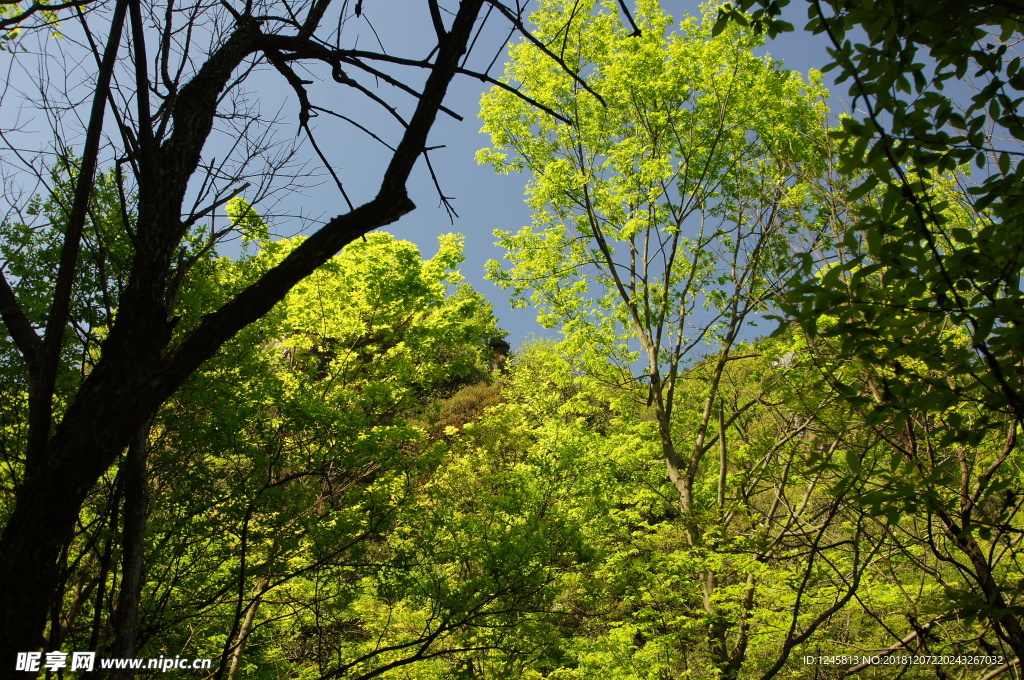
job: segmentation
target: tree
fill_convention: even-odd
[[[93,0],[73,0],[64,3],[33,2],[29,3],[17,2],[4,3],[0,8],[0,51],[9,51],[17,48],[18,37],[26,31],[31,31],[44,27],[56,29],[59,25],[57,11],[72,8],[80,8],[88,6]],[[54,31],[53,35],[59,36],[59,32]]]
[[[436,464],[437,452],[407,420],[428,415],[438,392],[448,392],[485,375],[486,341],[498,334],[489,304],[467,286],[456,288],[462,246],[456,237],[442,237],[439,254],[424,263],[413,245],[376,232],[350,246],[291,291],[273,311],[226,345],[223,352],[205,365],[156,416],[148,443],[152,513],[146,539],[146,573],[139,625],[140,645],[127,656],[157,656],[193,643],[219,656],[217,677],[249,676],[257,668],[315,668],[323,676],[371,677],[387,666],[415,663],[467,623],[455,616],[445,621],[444,636],[412,635],[404,647],[362,645],[356,655],[348,647],[364,641],[363,629],[373,625],[372,616],[358,611],[372,583],[400,572],[407,557],[392,557],[384,547]],[[283,259],[300,241],[269,243],[248,262],[214,261],[216,284],[229,290]]]
[[[849,80],[854,103],[865,115],[846,118],[836,136],[841,144],[844,171],[855,178],[854,187],[836,194],[853,205],[851,222],[842,229],[843,262],[829,257],[824,277],[819,263],[808,258],[790,284],[785,317],[800,324],[806,333],[840,341],[842,354],[869,367],[864,381],[847,386],[846,396],[886,424],[908,467],[924,465],[928,475],[940,475],[940,466],[925,453],[937,445],[961,450],[963,475],[957,510],[935,499],[949,543],[964,559],[1000,636],[1018,657],[1024,656],[1024,629],[995,576],[977,525],[979,503],[1005,490],[1020,493],[1020,480],[1010,471],[1019,457],[1017,435],[1024,412],[1024,324],[1021,273],[1024,263],[1019,192],[1024,170],[1020,160],[1024,130],[1020,120],[1021,58],[1015,53],[1024,7],[1014,2],[810,2],[807,30],[827,35],[832,44],[830,69],[838,70],[837,81]],[[744,0],[722,10],[717,29],[734,20],[774,34],[793,29],[778,17],[789,0]],[[905,503],[922,489],[903,489]],[[817,322],[825,316],[838,322],[824,327]],[[740,11],[757,7],[749,19]]]
[[[936,613],[944,620],[983,621],[984,640],[990,630],[995,632],[995,643],[1015,649],[1013,639],[1020,617],[1013,607],[1015,543],[1007,538],[1020,530],[1018,420],[1007,403],[994,396],[985,369],[973,346],[970,326],[953,315],[937,314],[919,288],[904,281],[904,274],[876,261],[849,234],[836,248],[810,256],[800,276],[811,276],[814,283],[796,278],[790,302],[780,305],[800,322],[784,325],[786,334],[798,329],[804,335],[805,353],[827,379],[828,387],[877,437],[889,462],[875,467],[871,491],[858,497],[859,504],[875,517],[885,516],[892,525],[910,520],[921,529],[905,537],[910,544],[918,543],[938,560],[956,568],[954,573],[934,569],[932,573],[947,589],[946,612]],[[943,218],[953,234],[972,231],[977,216],[949,178],[936,178],[936,191],[946,199]],[[939,242],[943,252],[954,253],[963,245],[959,239],[944,238]],[[834,206],[847,200],[842,186],[832,187]],[[817,308],[820,314],[812,320],[799,305]],[[860,207],[853,203],[849,211],[855,215]]]
[[[300,284],[264,318],[246,328],[190,378],[132,442],[127,453],[90,494],[61,563],[61,588],[52,596],[48,649],[92,649],[107,657],[155,656],[191,647],[222,659],[216,670],[223,677],[237,677],[253,640],[265,639],[268,630],[287,639],[299,611],[324,604],[309,584],[350,573],[371,577],[384,559],[365,545],[382,539],[435,458],[406,419],[427,417],[436,398],[488,377],[487,365],[498,330],[488,303],[460,279],[461,241],[455,236],[441,237],[438,255],[424,263],[413,245],[376,232],[352,244]],[[74,318],[84,322],[63,360],[60,395],[74,388],[76,374],[91,369],[125,275],[119,256],[125,253],[103,239],[119,235],[120,205],[111,172],[98,177],[83,260],[100,253],[108,256],[102,280],[83,280],[76,292]],[[226,206],[235,228],[260,249],[231,260],[207,249],[183,286],[178,311],[188,324],[261,276],[302,242],[268,240],[269,228],[246,202],[236,198]],[[3,224],[18,276],[27,282],[43,282],[57,251],[52,242],[33,238],[26,224]],[[19,481],[17,452],[27,424],[14,413],[0,439],[11,487]],[[289,646],[280,642],[258,652],[268,664],[312,664],[305,654],[286,660],[276,655]],[[5,394],[23,395],[27,387],[15,367],[2,373]],[[29,207],[58,224],[63,214],[52,196]],[[330,605],[345,612],[350,603],[343,589]],[[378,655],[368,654],[364,664],[371,673]],[[0,356],[12,360],[17,352],[8,344]],[[57,175],[53,184],[66,190],[69,182]],[[45,302],[45,285],[40,295],[23,300]]]
[[[819,238],[812,219],[816,197],[807,179],[828,165],[822,88],[752,54],[760,39],[742,30],[712,38],[712,17],[683,19],[678,32],[669,33],[670,20],[653,1],[638,3],[635,32],[621,23],[612,3],[604,3],[595,16],[590,5],[549,2],[534,17],[537,38],[559,44],[571,71],[588,74],[586,85],[551,68],[532,43],[514,45],[505,78],[570,121],[563,126],[537,115],[497,88],[484,98],[482,115],[495,147],[480,154],[499,171],[530,170],[529,200],[535,223],[516,234],[498,232],[512,265],[506,273],[494,262],[491,276],[539,306],[543,323],[560,326],[571,344],[620,360],[620,371],[609,379],[628,384],[637,346],[646,365],[647,401],[654,411],[661,451],[677,496],[687,543],[697,555],[715,540],[725,513],[725,478],[732,466],[731,429],[765,394],[727,401],[723,381],[754,316],[772,309],[782,281],[788,278],[794,241]],[[711,661],[724,677],[736,677],[748,651],[747,620],[753,599],[753,580],[736,597],[747,613],[732,617],[721,604],[721,570],[695,560],[703,574],[702,599]],[[711,468],[723,479],[718,496],[701,493]],[[856,575],[835,599],[833,612],[852,598]],[[793,639],[812,633],[832,612],[825,612]],[[779,437],[794,437],[802,425],[794,422]],[[710,351],[699,372],[690,363]],[[853,574],[864,569],[858,557]]]
[[[455,4],[446,23],[439,2],[425,2],[436,40],[428,56],[413,58],[348,46],[341,25],[360,19],[364,6],[318,0],[296,6],[289,3],[149,4],[136,0],[50,5],[59,15],[66,33],[75,26],[77,43],[49,39],[39,44],[44,57],[96,64],[96,76],[87,83],[89,111],[73,108],[76,94],[68,83],[39,82],[42,120],[52,124],[53,140],[44,142],[73,173],[74,189],[61,204],[61,224],[33,222],[33,229],[60,244],[41,316],[31,316],[24,299],[31,282],[11,274],[9,262],[0,278],[0,315],[20,355],[27,386],[29,430],[24,451],[24,470],[0,543],[0,660],[9,665],[15,653],[39,646],[50,602],[59,582],[58,562],[87,495],[169,396],[234,334],[267,313],[297,283],[361,235],[395,220],[415,207],[406,194],[406,179],[427,147],[427,139],[454,75],[469,72],[462,62],[485,1],[469,0]],[[298,109],[298,126],[331,173],[333,168],[316,143],[310,121],[317,114],[355,119],[315,104],[306,71],[376,102],[398,121],[399,131],[391,141],[355,122],[390,149],[378,190],[359,206],[352,204],[339,181],[348,210],[319,226],[299,247],[243,290],[194,318],[181,313],[180,295],[205,252],[234,231],[212,228],[196,241],[194,227],[209,221],[224,202],[255,184],[254,203],[273,190],[275,178],[289,168],[290,153],[277,154],[269,131],[275,126],[248,108],[242,86],[261,66],[271,69],[288,85]],[[99,166],[110,162],[121,201],[125,277],[112,322],[99,339],[96,358],[68,392],[56,394],[69,328],[76,326],[74,295],[96,262],[82,263],[91,197]],[[45,189],[51,162],[27,155],[11,138],[18,130],[5,130],[7,159]],[[67,112],[82,113],[81,147],[71,164],[74,130],[64,127]],[[363,76],[392,87],[382,98],[362,83]],[[496,2],[490,4],[518,28],[522,25],[516,12]],[[211,147],[220,133],[232,141],[226,157]],[[8,175],[8,195],[35,191]],[[61,54],[72,43],[86,46],[84,55]],[[415,102],[411,114],[399,102],[407,94]],[[24,13],[10,20],[27,31]],[[410,71],[426,74],[422,85]]]

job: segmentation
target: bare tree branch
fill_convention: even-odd
[[[73,202],[68,218],[52,301],[45,327],[42,352],[34,379],[35,385],[29,419],[29,440],[26,455],[29,470],[42,463],[45,449],[50,436],[53,393],[58,370],[75,278],[79,251],[96,170],[105,109],[127,9],[127,0],[117,0],[107,44],[104,51],[92,104],[84,148],[78,172]]]
[[[43,342],[22,309],[4,273],[0,270],[0,315],[12,337],[26,361],[30,378],[38,373],[43,350]]]

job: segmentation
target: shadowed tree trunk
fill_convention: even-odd
[[[311,108],[303,81],[295,77],[291,64],[302,59],[327,65],[337,83],[359,88],[341,66],[364,67],[360,59],[386,61],[390,56],[335,48],[314,36],[332,2],[317,0],[306,6],[306,16],[285,19],[252,16],[252,4],[220,3],[222,35],[185,82],[166,70],[158,77],[166,95],[158,107],[149,103],[153,85],[146,48],[152,37],[142,23],[164,12],[137,0],[114,2],[104,50],[97,55],[100,69],[74,203],[70,209],[54,294],[43,334],[37,333],[9,281],[0,275],[0,313],[27,367],[31,407],[26,473],[0,541],[0,667],[5,675],[12,673],[16,653],[39,649],[59,579],[58,558],[73,536],[76,519],[88,493],[170,395],[230,337],[268,312],[293,286],[359,236],[398,219],[415,207],[405,191],[409,174],[427,146],[427,138],[468,44],[484,0],[460,1],[449,28],[435,21],[436,49],[425,60],[404,62],[429,74],[421,88],[405,88],[419,100],[391,156],[377,192],[369,201],[329,220],[272,270],[175,340],[175,300],[187,265],[180,261],[186,229],[227,200],[220,200],[188,221],[182,219],[189,183],[201,168],[202,154],[226,93],[251,64],[268,60],[290,82],[300,103],[299,125],[305,131]],[[99,359],[54,425],[54,384],[66,332],[85,215],[107,106],[112,73],[122,59],[131,63],[135,90],[125,95],[136,110],[119,110],[116,115],[136,181],[137,215],[130,269],[113,324],[101,344]],[[119,651],[133,646],[130,620],[138,605],[135,584],[127,583],[119,605]],[[139,556],[129,548],[126,565],[129,579],[137,578]],[[134,542],[144,516],[132,514],[126,527]],[[169,51],[170,34],[159,36],[161,55]],[[126,23],[132,39],[126,42],[122,35]],[[129,513],[145,510],[142,502]]]
[[[257,580],[255,586],[256,594],[246,608],[244,616],[240,626],[236,641],[231,651],[227,676],[227,680],[238,680],[247,640],[253,629],[257,612],[262,601],[262,593],[269,583],[268,579],[264,577]]]
[[[148,495],[146,450],[150,423],[146,422],[139,430],[128,447],[123,471],[124,479],[124,518],[122,575],[114,625],[114,644],[111,656],[118,658],[134,657],[136,652],[138,615],[143,584],[143,568],[145,552],[145,534],[148,506]],[[116,680],[128,679],[131,675],[123,671],[114,673],[112,677]]]

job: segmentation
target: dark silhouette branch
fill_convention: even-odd
[[[127,0],[117,0],[107,42],[102,58],[92,103],[82,158],[78,170],[73,201],[67,221],[51,306],[48,315],[42,341],[42,349],[35,373],[31,378],[34,388],[30,397],[29,436],[26,458],[28,471],[41,464],[50,435],[52,415],[52,402],[69,313],[81,243],[97,165],[105,110],[127,10]]]

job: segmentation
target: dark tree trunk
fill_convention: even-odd
[[[206,360],[242,328],[264,316],[295,285],[360,235],[393,222],[414,208],[405,191],[410,172],[427,145],[427,138],[468,43],[483,0],[463,0],[449,31],[438,33],[438,49],[414,112],[384,174],[379,191],[371,201],[329,221],[262,278],[204,319],[172,346],[173,257],[182,239],[182,205],[188,183],[197,169],[221,97],[240,65],[251,55],[280,50],[291,44],[296,58],[319,59],[331,65],[330,51],[309,37],[327,2],[314,2],[308,20],[295,37],[262,35],[258,19],[238,15],[227,39],[208,55],[192,79],[177,91],[173,102],[169,137],[157,147],[152,129],[135,131],[139,173],[138,227],[132,239],[135,249],[129,282],[120,301],[117,318],[102,346],[101,357],[28,470],[0,540],[0,675],[14,675],[15,654],[41,648],[51,599],[59,582],[57,564],[62,550],[72,541],[76,520],[88,493],[164,402]],[[21,311],[6,281],[0,280],[0,307],[4,321],[29,365],[40,358],[39,339]],[[149,88],[145,70],[136,66],[139,108],[138,121],[149,120],[143,93]],[[136,59],[142,49],[135,43]]]
[[[128,447],[123,469],[124,483],[124,518],[122,575],[114,625],[114,643],[111,656],[119,658],[135,657],[136,652],[137,624],[143,580],[143,569],[145,553],[145,532],[148,508],[147,455],[146,449],[149,431],[148,421],[137,433]],[[113,673],[114,680],[125,680],[132,676],[124,670]]]

